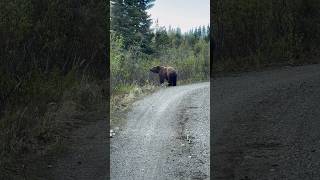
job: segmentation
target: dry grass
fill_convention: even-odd
[[[111,95],[110,102],[110,122],[111,128],[118,126],[122,126],[125,122],[127,112],[130,110],[132,103],[140,98],[144,97],[144,96],[153,92],[156,90],[156,86],[152,84],[147,84],[143,86],[139,86],[139,85],[134,84],[132,85],[127,85],[121,88],[121,91],[115,92]]]

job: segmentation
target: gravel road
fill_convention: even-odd
[[[210,100],[209,87],[209,83],[199,83],[190,85],[163,88],[151,95],[135,103],[132,110],[128,115],[126,126],[116,133],[115,137],[111,138],[111,180],[155,180],[196,179],[209,179],[209,171],[210,167],[209,160],[210,131],[209,120]]]
[[[213,85],[212,91],[211,118],[210,126],[212,127],[211,150],[212,161],[211,168],[213,170],[212,179],[235,180],[279,180],[283,179],[298,180],[316,180],[320,178],[320,64],[296,67],[287,67],[259,72],[244,73],[228,77],[220,77],[210,81]],[[209,179],[209,132],[209,82],[163,89],[135,103],[134,108],[128,115],[127,125],[111,139],[111,179],[160,179]]]
[[[213,127],[213,135],[211,140],[212,146],[212,166],[213,174],[210,175],[216,180],[222,179],[225,180],[281,180],[320,180],[320,133],[319,129],[320,125],[320,65],[307,65],[309,66],[291,67],[285,67],[280,69],[261,72],[246,73],[232,77],[223,77],[217,78],[211,82],[214,86],[211,92],[213,97],[211,126]]]

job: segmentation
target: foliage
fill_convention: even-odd
[[[320,11],[320,4],[314,0],[273,0],[269,1],[249,0],[243,0],[239,1],[233,0],[228,1],[219,0],[212,2],[213,23],[214,31],[213,44],[214,48],[213,57],[215,64],[229,64],[225,61],[234,61],[233,65],[237,69],[245,68],[245,66],[258,67],[266,65],[278,63],[291,63],[298,62],[301,58],[305,61],[319,55],[319,49],[317,45],[320,41],[319,31],[320,23],[319,19]],[[226,70],[232,67],[225,67]],[[211,67],[218,67],[214,65]]]
[[[208,32],[206,28],[203,32],[201,27],[198,28],[202,31],[193,30],[187,33],[182,34],[179,29],[173,29],[167,30],[163,27],[158,27],[153,33],[153,37],[150,46],[154,49],[152,54],[147,54],[139,50],[139,47],[132,46],[127,50],[124,48],[123,37],[114,35],[111,31],[111,84],[112,90],[117,90],[119,86],[123,86],[126,84],[137,84],[142,85],[150,83],[158,84],[158,77],[154,74],[150,73],[150,68],[157,65],[167,65],[175,67],[178,71],[178,77],[179,81],[188,80],[204,80],[209,78],[209,43]]]
[[[150,26],[152,22],[147,13],[146,10],[152,7],[155,0],[111,0],[111,26],[110,30],[114,32],[116,36],[120,36],[123,37],[124,48],[129,50],[130,46],[135,46],[141,48],[141,51],[148,54],[152,53],[149,45],[152,37]]]
[[[155,75],[150,73],[149,69],[154,66],[159,65],[169,65],[175,67],[178,71],[178,80],[185,80],[189,79],[198,80],[208,79],[209,74],[209,27],[201,26],[191,30],[188,33],[182,34],[179,28],[175,29],[171,28],[167,30],[156,23],[154,29],[150,29],[151,21],[146,11],[153,6],[154,0],[111,0],[111,23],[110,40],[111,48],[110,52],[111,76],[111,86],[113,91],[119,91],[120,87],[130,86],[130,84],[137,84],[142,86],[149,83],[154,83],[158,84],[158,79]]]
[[[103,82],[107,74],[106,63],[105,41],[106,37],[105,28],[106,3],[97,0],[85,1],[64,0],[66,1],[52,0],[45,1],[39,0],[13,0],[2,0],[0,4],[0,109],[0,172],[8,164],[13,165],[11,160],[21,157],[28,159],[27,154],[37,154],[38,150],[55,142],[64,136],[61,131],[64,127],[55,116],[67,100],[85,107],[98,102],[97,98],[92,98],[102,93],[101,86],[95,88],[97,92],[93,92],[92,88],[86,88],[89,83]],[[75,90],[70,96],[66,96],[66,92]],[[1,173],[0,179],[3,179],[5,173]]]

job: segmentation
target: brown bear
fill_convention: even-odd
[[[154,73],[158,73],[159,75],[160,80],[160,84],[163,84],[165,79],[166,79],[169,84],[168,86],[176,86],[177,78],[177,74],[176,70],[172,67],[168,66],[156,66],[150,69],[150,71]]]

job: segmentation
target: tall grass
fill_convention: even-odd
[[[123,49],[123,42],[121,37],[117,37],[111,36],[111,84],[112,94],[121,91],[121,87],[131,86],[132,83],[141,86],[148,84],[159,85],[159,79],[157,75],[150,72],[150,68],[158,65],[171,66],[177,70],[178,74],[178,83],[181,81],[189,81],[189,82],[209,79],[209,48],[209,42],[203,39],[199,39],[195,44],[188,43],[187,39],[174,47],[169,44],[161,49],[157,49],[157,53],[149,55],[140,52],[138,48],[132,47],[128,50]]]
[[[2,111],[0,118],[0,168],[1,174],[0,178],[13,178],[10,176],[16,172],[21,173],[22,169],[20,169],[23,161],[37,156],[41,157],[46,154],[57,153],[57,149],[61,148],[63,140],[69,135],[71,129],[77,128],[79,124],[84,123],[86,113],[93,111],[103,111],[103,108],[107,103],[103,101],[105,97],[103,82],[98,81],[89,76],[79,76],[77,72],[71,71],[66,75],[60,74],[57,69],[49,74],[43,74],[34,70],[25,79],[21,79],[20,85],[12,86],[16,88],[10,94]]]

